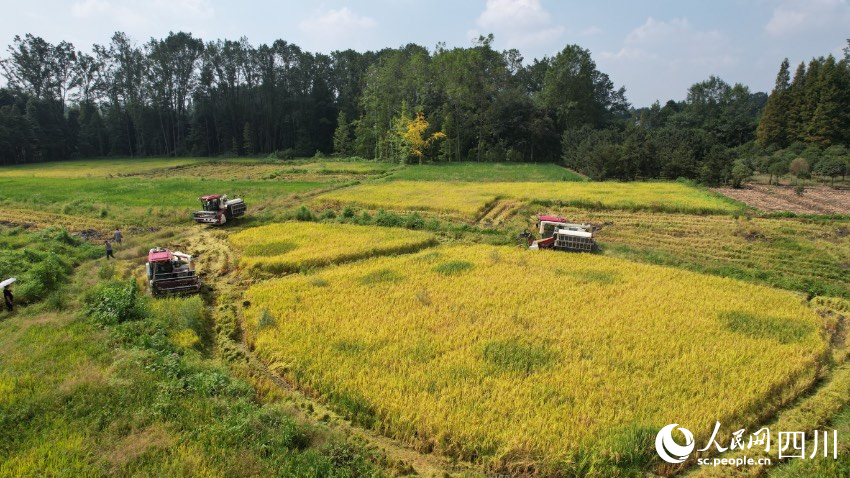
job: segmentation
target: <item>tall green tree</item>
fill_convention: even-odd
[[[775,85],[768,100],[762,117],[756,132],[756,137],[761,146],[774,146],[783,147],[788,144],[789,134],[788,124],[789,116],[789,111],[792,101],[789,91],[791,86],[790,79],[790,65],[787,58],[782,62],[776,78]]]

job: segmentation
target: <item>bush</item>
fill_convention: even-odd
[[[145,305],[140,297],[137,285],[134,281],[130,280],[125,282],[112,281],[101,284],[85,296],[85,307],[86,313],[101,325],[112,325],[140,319],[145,316]]]
[[[745,162],[741,160],[737,160],[734,164],[731,173],[732,187],[737,189],[742,187],[745,182],[749,180],[752,176],[753,172],[750,168]]]
[[[799,157],[791,161],[789,168],[790,173],[799,178],[806,178],[810,177],[810,166],[808,161],[805,158]]]
[[[355,213],[354,209],[350,206],[346,206],[343,210],[342,213],[342,217],[348,219],[353,218],[355,217]]]
[[[425,221],[419,213],[414,212],[414,213],[406,217],[404,226],[409,229],[423,229],[425,226]]]
[[[335,212],[331,209],[325,209],[320,216],[320,219],[326,220],[330,219],[334,219],[337,217]]]
[[[66,229],[56,228],[48,228],[35,233],[35,237],[39,240],[45,242],[53,241],[72,246],[79,246],[82,241],[78,237],[71,234]]]
[[[71,268],[59,258],[56,254],[50,253],[31,267],[21,278],[21,294],[23,303],[31,303],[45,297],[50,293],[57,289],[67,278]]]
[[[378,213],[375,218],[375,224],[386,227],[397,227],[402,226],[404,221],[402,217],[394,213],[390,212],[386,212],[385,210],[381,209]]]
[[[299,221],[314,221],[315,217],[311,211],[302,205],[298,210],[296,214],[296,219]]]
[[[296,155],[295,150],[291,148],[289,148],[282,150],[278,150],[274,152],[274,157],[278,159],[288,160],[293,159]]]

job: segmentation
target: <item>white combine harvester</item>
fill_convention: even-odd
[[[520,240],[525,241],[530,250],[549,249],[583,252],[593,252],[598,248],[593,238],[593,225],[587,224],[568,223],[566,219],[553,216],[538,216],[537,220],[538,232],[542,239],[536,239],[534,235],[526,230],[520,234]]]
[[[221,226],[231,219],[244,216],[247,210],[247,206],[242,198],[228,199],[227,195],[221,195],[215,194],[199,197],[203,210],[197,211],[193,214],[193,218],[197,223]]]
[[[146,272],[151,294],[157,296],[172,294],[188,294],[200,292],[201,287],[201,280],[196,273],[192,256],[181,252],[160,248],[154,248],[149,250],[148,260],[146,264]]]

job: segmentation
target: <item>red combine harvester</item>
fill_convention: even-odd
[[[593,226],[589,224],[568,223],[566,219],[554,216],[537,216],[538,233],[542,239],[537,240],[533,234],[527,230],[519,235],[519,240],[531,250],[546,249],[550,248],[558,250],[585,252],[593,252],[597,250],[597,245],[593,238]]]
[[[246,215],[247,206],[242,198],[238,198],[228,200],[226,195],[208,195],[199,198],[201,202],[203,209],[194,213],[193,218],[197,223],[217,225],[224,225],[228,220]]]
[[[171,294],[177,294],[196,293],[200,291],[201,285],[200,279],[195,272],[192,256],[180,252],[159,248],[150,249],[146,266],[147,278],[152,295],[157,296]]]

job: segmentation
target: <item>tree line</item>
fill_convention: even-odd
[[[505,161],[560,162],[598,179],[688,178],[714,184],[730,181],[736,160],[755,151],[786,148],[796,141],[827,146],[847,143],[846,111],[850,111],[846,82],[848,60],[815,59],[792,80],[780,81],[770,97],[713,76],[690,87],[686,99],[639,109],[630,108],[624,90],[598,69],[588,50],[571,44],[556,55],[526,62],[518,50],[495,51],[492,34],[463,49],[438,44],[432,51],[416,44],[365,52],[346,50],[325,54],[308,52],[284,40],[253,46],[247,39],[204,41],[182,31],[138,45],[120,31],[106,43],[84,53],[65,41],[54,45],[34,35],[16,36],[0,63],[7,85],[0,90],[0,163],[6,164],[101,156],[215,156],[270,155],[286,158],[336,153],[386,161]],[[782,113],[799,102],[799,111],[792,121]]]
[[[421,116],[431,137],[438,131],[444,139],[421,151],[426,160],[467,160],[558,161],[560,153],[560,133],[567,125],[603,126],[628,114],[623,89],[615,89],[609,77],[597,70],[588,51],[572,45],[557,55],[525,65],[519,51],[496,52],[492,47],[493,36],[481,37],[473,47],[448,49],[441,45],[431,52],[417,44],[374,52],[336,51],[328,55],[307,52],[282,40],[254,47],[245,39],[204,42],[183,31],[137,45],[119,31],[107,45],[95,45],[89,54],[66,42],[53,45],[34,35],[16,36],[0,64],[8,85],[0,91],[0,157],[4,164],[55,160],[78,156],[276,155],[280,157],[311,156],[317,152],[351,154],[382,160],[404,160],[397,146],[397,124]]]

